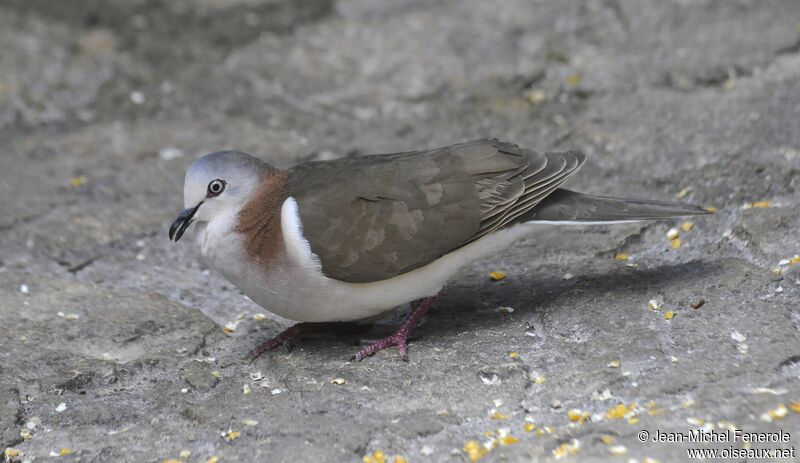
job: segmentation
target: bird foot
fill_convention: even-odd
[[[363,339],[359,342],[366,345],[357,351],[353,358],[354,361],[360,361],[367,357],[372,355],[377,352],[392,346],[397,346],[402,360],[408,361],[407,348],[407,334],[398,330],[398,332],[384,338],[378,339]]]
[[[276,336],[264,342],[248,353],[247,357],[251,362],[267,351],[283,345],[290,350],[296,341],[308,337],[331,335],[352,335],[366,332],[370,329],[370,325],[359,325],[354,323],[344,322],[331,322],[329,323],[300,323],[293,325]]]
[[[360,344],[367,344],[356,352],[352,359],[355,361],[360,361],[382,350],[392,346],[397,346],[402,360],[408,361],[408,355],[407,340],[413,329],[432,306],[436,300],[436,296],[420,299],[414,306],[411,313],[406,320],[395,333],[384,338],[376,339],[362,339]]]
[[[295,341],[307,335],[307,328],[304,327],[305,324],[300,323],[292,326],[282,332],[276,336],[264,342],[252,350],[247,354],[247,358],[252,362],[266,351],[271,350],[281,345],[285,345],[290,349],[293,341]]]

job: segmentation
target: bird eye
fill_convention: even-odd
[[[209,183],[207,190],[207,197],[213,197],[217,196],[222,193],[226,185],[226,181],[219,179],[215,179]]]

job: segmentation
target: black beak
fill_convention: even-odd
[[[169,228],[169,237],[171,241],[176,242],[179,240],[186,230],[191,225],[194,216],[202,203],[202,202],[193,208],[188,208],[183,210]]]

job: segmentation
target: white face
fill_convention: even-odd
[[[194,163],[186,173],[184,185],[184,207],[188,209],[200,205],[195,214],[194,220],[200,222],[209,222],[219,215],[227,212],[238,211],[253,195],[258,189],[261,183],[264,168],[261,162],[243,153],[226,152],[212,154],[199,159]]]
[[[243,153],[229,151],[210,154],[195,161],[186,173],[184,181],[184,209],[170,230],[170,238],[177,241],[189,225],[194,222],[207,223],[218,217],[229,216],[233,213],[237,213],[258,190],[263,180],[263,176],[269,166],[257,159]]]

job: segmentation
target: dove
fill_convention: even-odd
[[[284,170],[243,152],[221,151],[197,159],[186,172],[183,191],[184,209],[169,228],[169,238],[176,243],[192,225],[203,259],[259,306],[280,317],[299,322],[251,351],[251,359],[268,350],[338,323],[372,320],[412,301],[412,311],[396,332],[384,338],[364,341],[353,358],[358,361],[394,345],[406,361],[408,335],[433,305],[442,288],[466,264],[503,250],[549,226],[625,223],[708,213],[699,207],[672,202],[624,199],[584,194],[562,188],[562,184],[585,164],[585,155],[579,151],[538,152],[494,139],[474,141],[419,151],[306,162]]]

